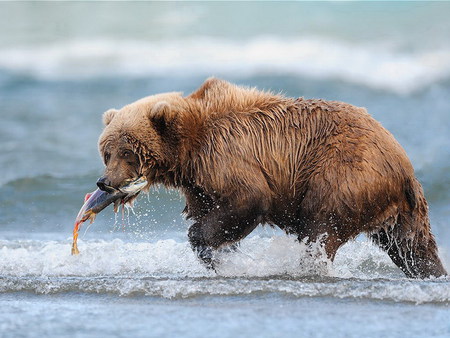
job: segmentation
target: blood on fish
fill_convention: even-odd
[[[71,252],[72,255],[77,255],[79,254],[79,250],[77,246],[77,241],[78,237],[79,227],[82,222],[83,221],[78,221],[80,222],[75,222],[75,224],[73,232],[73,240]]]

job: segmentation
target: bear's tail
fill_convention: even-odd
[[[431,230],[428,214],[428,206],[420,183],[414,178],[405,181],[404,188],[404,193],[405,199],[404,203],[400,203],[399,211],[397,215],[389,217],[383,224],[380,230],[371,235],[373,241],[389,254],[392,260],[408,277],[419,278],[427,278],[432,276],[439,277],[447,274],[440,259],[439,259],[437,246]]]

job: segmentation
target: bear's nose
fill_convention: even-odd
[[[110,181],[105,177],[100,177],[96,183],[99,189],[106,192],[110,193],[114,191],[115,189],[110,185]]]

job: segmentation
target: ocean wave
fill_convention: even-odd
[[[194,279],[190,278],[174,279],[159,279],[120,277],[116,278],[110,277],[84,278],[66,277],[62,278],[48,277],[27,278],[7,277],[0,276],[0,292],[18,292],[25,291],[40,294],[49,294],[73,292],[104,294],[116,294],[122,296],[136,296],[140,295],[173,299],[180,299],[207,296],[235,296],[271,294],[275,293],[297,298],[306,297],[327,297],[367,299],[421,304],[425,303],[444,304],[450,304],[450,281],[442,279],[434,281],[386,280],[376,280],[372,281],[362,280],[325,279],[315,280],[304,279],[292,280],[274,277],[269,279],[244,278],[226,278]]]
[[[224,296],[278,293],[293,297],[318,297],[363,298],[403,302],[424,303],[448,303],[450,299],[450,280],[445,278],[423,281],[406,279],[383,252],[367,242],[357,241],[346,244],[338,253],[334,264],[305,255],[305,248],[291,237],[283,236],[266,237],[254,236],[243,241],[236,252],[222,254],[218,257],[221,262],[217,274],[208,270],[198,262],[187,242],[177,242],[173,240],[162,240],[152,243],[128,243],[117,239],[110,241],[80,241],[81,255],[70,256],[70,242],[7,240],[0,241],[0,292],[30,291],[40,294],[74,292],[99,293],[110,293],[125,296],[142,295],[162,297],[172,299],[205,296]]]
[[[161,77],[174,76],[228,76],[237,77],[264,74],[281,74],[303,76],[320,79],[334,79],[403,94],[407,94],[421,89],[448,78],[450,74],[450,49],[406,51],[399,51],[392,47],[378,44],[357,44],[320,38],[284,39],[272,37],[258,37],[244,41],[226,40],[199,37],[182,40],[158,41],[81,40],[28,47],[3,48],[0,52],[0,70],[47,79],[83,79],[95,77],[112,76],[142,77],[155,76]]]

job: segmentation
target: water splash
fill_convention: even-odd
[[[136,295],[146,295],[170,298],[182,298],[209,295],[240,295],[256,293],[279,293],[294,297],[317,297],[364,298],[417,303],[448,303],[450,299],[450,278],[442,278],[425,281],[407,279],[393,264],[385,254],[367,241],[349,242],[340,249],[332,266],[325,260],[318,260],[309,255],[306,246],[299,243],[293,238],[285,236],[264,237],[254,236],[244,240],[236,252],[218,254],[221,264],[217,274],[207,269],[198,261],[187,242],[177,242],[173,240],[162,240],[152,243],[130,243],[119,240],[105,241],[80,241],[81,252],[80,256],[70,256],[70,242],[9,240],[0,242],[0,292],[27,291],[42,293],[80,292],[97,293],[112,293],[125,296]]]

